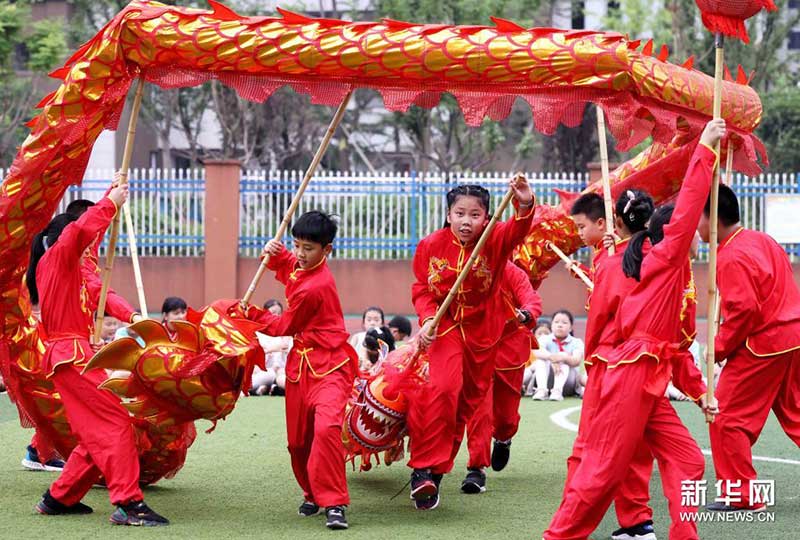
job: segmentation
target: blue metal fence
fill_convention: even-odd
[[[496,205],[505,191],[508,173],[478,173],[449,178],[436,174],[423,175],[415,173],[399,174],[387,173],[376,175],[333,171],[321,173],[312,180],[298,210],[321,209],[339,215],[340,228],[335,245],[334,257],[363,260],[411,258],[420,239],[442,225],[445,214],[444,196],[449,189],[458,183],[477,183],[489,188]],[[150,169],[132,171],[130,205],[133,214],[140,254],[146,256],[201,256],[204,252],[204,224],[205,182],[203,169],[166,171]],[[267,239],[272,237],[302,178],[302,171],[259,171],[244,171],[241,178],[240,231],[238,242],[240,253],[246,256],[256,256]],[[736,175],[732,186],[740,197],[744,225],[764,231],[766,222],[766,194],[800,194],[800,173],[771,174],[752,178]],[[539,203],[559,204],[555,189],[575,192],[586,187],[587,175],[570,173],[550,174],[528,173]],[[111,171],[87,171],[83,185],[70,187],[58,210],[63,210],[69,202],[77,198],[100,199],[107,188]],[[794,260],[800,260],[800,244],[783,244]],[[123,226],[118,249],[121,255],[127,255],[126,231]],[[707,249],[702,247],[701,258],[705,257]]]

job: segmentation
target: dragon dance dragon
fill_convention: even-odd
[[[9,382],[24,425],[35,425],[66,456],[75,443],[57,393],[41,371],[42,345],[22,282],[33,237],[45,227],[69,185],[81,183],[94,141],[104,129],[116,129],[132,82],[140,78],[166,89],[198,85],[214,79],[236,90],[242,98],[262,102],[283,85],[310,96],[313,104],[338,105],[352,88],[370,88],[380,93],[388,111],[407,111],[411,105],[434,108],[444,91],[454,95],[469,125],[506,118],[518,97],[530,104],[535,128],[552,135],[559,124],[578,126],[588,103],[602,107],[619,150],[626,151],[651,136],[652,145],[611,174],[613,196],[631,185],[649,190],[659,202],[674,196],[682,180],[694,144],[712,112],[713,79],[693,69],[691,59],[682,65],[668,63],[666,48],[654,55],[652,42],[643,44],[612,32],[526,28],[502,19],[493,19],[494,26],[460,26],[393,21],[355,22],[307,17],[279,9],[279,17],[244,17],[212,0],[208,11],[134,0],[51,75],[61,81],[59,88],[39,102],[40,112],[26,125],[31,129],[0,189],[0,369]],[[251,330],[230,306],[213,306],[195,315],[195,329],[166,337],[149,326],[143,330],[148,340],[142,351],[125,342],[99,355],[93,365],[129,371],[129,376],[110,380],[104,385],[124,398],[142,435],[143,468],[154,480],[178,470],[191,438],[162,432],[201,418],[219,420],[231,412],[257,360],[248,344]],[[724,82],[722,115],[727,122],[735,169],[751,175],[759,172],[758,157],[767,162],[763,146],[753,134],[761,119],[761,102],[740,68],[737,79]],[[538,284],[557,258],[543,247],[550,240],[568,254],[580,247],[576,231],[564,207],[539,206],[529,237],[514,258]],[[175,458],[168,467],[147,458],[171,447]],[[399,405],[380,398],[376,388],[374,401],[390,409]]]

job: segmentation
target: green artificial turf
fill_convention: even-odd
[[[112,510],[104,489],[92,489],[84,501],[96,510],[90,516],[54,517],[36,515],[32,508],[55,474],[23,471],[19,463],[33,431],[20,429],[14,408],[5,395],[0,395],[0,539],[143,538],[247,538],[310,539],[336,536],[354,539],[539,539],[560,501],[567,457],[575,434],[553,424],[549,415],[559,410],[580,405],[580,400],[570,399],[560,403],[523,401],[521,430],[514,440],[510,465],[501,473],[489,473],[487,494],[466,496],[458,492],[466,461],[463,449],[457,461],[455,473],[443,479],[441,507],[425,514],[412,509],[407,490],[392,499],[408,480],[409,471],[404,465],[381,466],[367,473],[347,472],[352,501],[348,514],[350,531],[336,532],[325,530],[323,517],[301,518],[295,513],[302,496],[293,479],[285,443],[282,398],[266,397],[241,399],[234,413],[211,434],[202,433],[209,423],[197,422],[200,432],[182,471],[175,477],[145,491],[147,504],[173,521],[170,528],[143,530],[110,526],[107,519]],[[800,464],[755,462],[761,477],[776,480],[777,503],[774,523],[700,524],[700,538],[789,540],[800,538]],[[798,449],[782,432],[775,418],[771,417],[753,453],[764,456],[800,460]],[[677,409],[702,447],[708,449],[708,437],[702,416],[693,404],[679,403]],[[651,487],[658,538],[667,540],[668,514],[656,471]],[[609,538],[617,523],[611,509],[592,538]],[[707,457],[706,479],[714,485],[713,466]],[[567,417],[577,424],[578,412]]]

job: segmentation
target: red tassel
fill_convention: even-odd
[[[714,33],[719,32],[727,36],[741,39],[745,44],[750,42],[744,22],[742,19],[717,14],[713,14],[702,12],[702,19],[704,26],[710,31]]]
[[[737,71],[736,82],[740,84],[745,85],[748,83],[748,77],[740,63],[737,69]]]
[[[694,55],[691,55],[682,65],[682,67],[689,70],[693,69],[695,58],[694,60]]]
[[[644,47],[641,53],[645,56],[652,56],[653,46],[653,40],[651,39],[652,40],[648,40]]]
[[[658,55],[658,59],[663,62],[667,61],[667,60],[669,56],[669,50],[666,44],[662,44],[660,51]]]

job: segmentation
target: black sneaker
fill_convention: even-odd
[[[766,509],[766,505],[760,505],[753,507],[739,507],[726,504],[722,502],[715,502],[705,506],[705,509],[709,511],[724,512],[761,512]]]
[[[491,458],[491,466],[493,470],[498,472],[504,469],[508,463],[510,456],[510,450],[511,442],[510,440],[505,442],[494,440]]]
[[[300,506],[298,510],[298,515],[305,517],[309,517],[314,516],[320,513],[321,509],[318,505],[311,501],[304,501]]]
[[[343,506],[326,507],[326,527],[333,530],[343,530],[348,528],[348,524],[345,515],[345,511]]]
[[[416,501],[428,499],[438,494],[438,488],[430,472],[426,470],[418,469],[414,469],[411,476],[411,498]]]
[[[151,509],[142,501],[138,501],[123,505],[118,505],[116,509],[110,517],[111,523],[117,525],[146,526],[164,526],[169,524],[168,520]]]
[[[486,491],[486,476],[482,469],[469,469],[466,477],[462,482],[461,491],[466,494],[478,494]]]
[[[654,530],[653,521],[649,520],[628,528],[621,528],[613,532],[611,536],[612,540],[657,540]]]
[[[38,513],[45,515],[76,515],[91,514],[93,511],[91,507],[80,502],[70,506],[65,505],[58,501],[50,495],[49,488],[44,494],[42,499],[36,504],[35,509]]]

